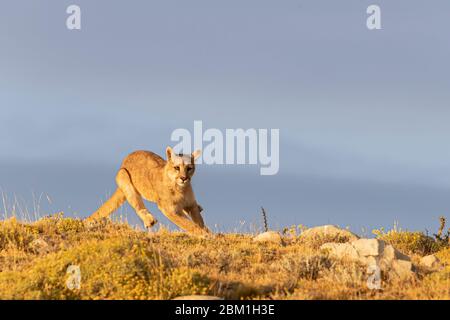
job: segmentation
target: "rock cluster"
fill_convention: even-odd
[[[338,258],[343,258],[356,261],[367,266],[378,266],[382,271],[387,272],[391,275],[395,275],[401,278],[408,278],[414,276],[413,266],[410,258],[396,249],[391,245],[385,243],[384,241],[376,239],[360,239],[345,243],[327,243],[322,245],[321,249],[328,251],[332,255]]]
[[[376,267],[385,273],[390,277],[396,277],[402,279],[410,278],[415,276],[415,270],[410,257],[399,251],[391,245],[381,240],[377,239],[360,238],[355,234],[349,231],[333,225],[325,225],[305,230],[299,237],[311,243],[317,243],[321,250],[326,251],[331,255],[339,259],[346,259],[354,261],[371,268]],[[283,244],[283,240],[279,232],[269,231],[260,234],[252,238],[254,242]],[[433,255],[422,257],[418,265],[431,271],[440,269],[442,265],[437,257]]]

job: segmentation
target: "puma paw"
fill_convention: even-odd
[[[151,228],[153,226],[157,223],[157,221],[150,212],[146,209],[142,209],[137,212],[139,217],[140,217],[143,222],[145,227],[147,228]]]
[[[157,219],[156,219],[152,217],[148,217],[144,222],[145,227],[148,229],[150,229],[152,227],[158,222]]]

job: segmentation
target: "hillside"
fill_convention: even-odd
[[[367,287],[367,269],[354,261],[333,257],[325,250],[320,249],[321,245],[331,239],[306,240],[300,236],[301,230],[294,227],[283,232],[283,244],[272,242],[254,242],[250,234],[220,234],[208,239],[192,237],[180,232],[170,232],[164,229],[151,233],[135,230],[126,224],[107,221],[88,227],[83,221],[56,215],[31,223],[22,223],[13,218],[0,223],[0,299],[171,299],[181,295],[204,294],[217,296],[227,299],[450,299],[450,250],[447,242],[430,238],[418,232],[395,231],[387,232],[378,229],[377,236],[410,256],[415,267],[415,277],[400,279],[382,273],[382,285],[380,290],[372,290]],[[446,267],[432,271],[419,266],[420,257],[432,253],[436,255]],[[79,286],[70,283],[74,268],[80,271]]]

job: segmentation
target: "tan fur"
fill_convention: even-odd
[[[200,154],[200,150],[188,155],[176,155],[169,146],[166,150],[167,161],[156,154],[148,151],[137,151],[132,153],[125,158],[116,176],[117,189],[111,198],[104,203],[100,208],[86,220],[91,221],[107,217],[127,200],[148,229],[158,222],[144,205],[143,198],[157,204],[159,209],[174,223],[185,231],[195,234],[205,234],[209,232],[200,213],[202,209],[196,201],[190,181],[195,171],[195,160]]]

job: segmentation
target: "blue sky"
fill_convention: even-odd
[[[199,166],[194,186],[209,224],[229,231],[241,222],[260,224],[259,206],[266,207],[274,228],[294,224],[314,225],[328,223],[351,227],[357,231],[382,226],[389,227],[397,220],[403,228],[436,230],[438,215],[448,215],[450,208],[450,150],[448,146],[450,110],[449,18],[450,2],[434,1],[432,7],[425,1],[377,1],[382,11],[382,30],[370,31],[366,28],[366,8],[372,1],[270,1],[266,0],[192,1],[24,1],[3,1],[0,16],[0,187],[11,198],[15,194],[32,208],[32,194],[50,194],[52,204],[42,203],[42,212],[65,211],[67,215],[87,216],[113,191],[115,171],[126,154],[136,149],[148,149],[162,154],[175,128],[192,129],[194,120],[202,120],[206,128],[280,128],[280,172],[277,176],[261,177],[256,166]],[[66,7],[75,3],[82,9],[82,31],[70,31],[65,28]]]

